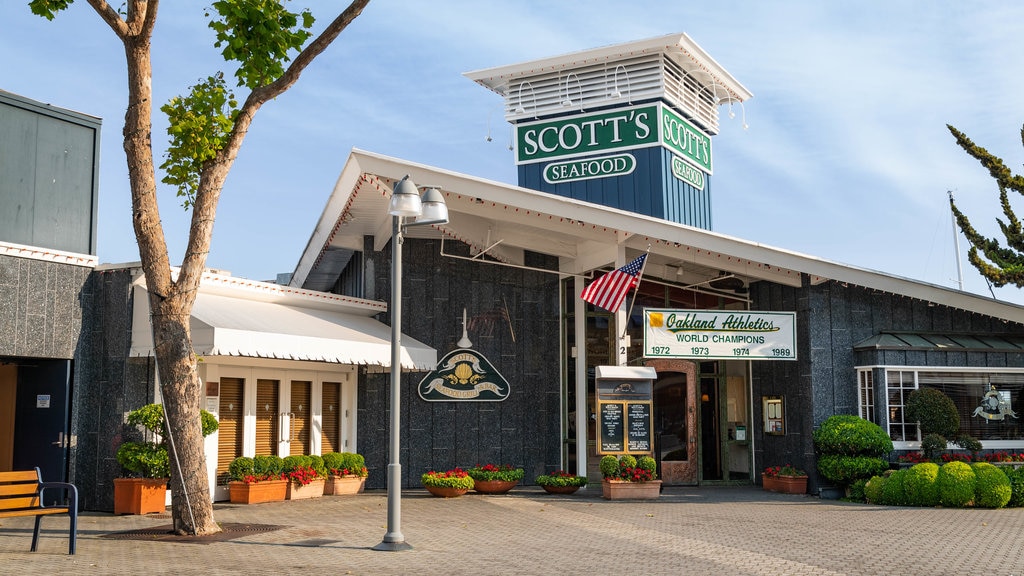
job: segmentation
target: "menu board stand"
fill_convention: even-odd
[[[642,367],[598,366],[596,370],[597,411],[599,418],[599,436],[597,446],[599,454],[651,454],[653,450],[652,436],[653,422],[653,383],[657,376],[654,368]]]

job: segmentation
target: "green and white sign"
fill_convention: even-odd
[[[694,125],[672,110],[660,105],[661,140],[662,144],[708,174],[712,174],[711,138]]]
[[[516,163],[521,164],[650,146],[659,143],[658,125],[658,105],[646,105],[554,119],[516,125]]]
[[[683,181],[700,190],[703,190],[705,181],[704,173],[693,166],[678,156],[673,154],[671,164],[672,173],[675,177]]]
[[[644,357],[653,358],[759,359],[768,360],[797,360],[794,312],[756,312],[752,311],[644,309]]]
[[[545,166],[543,170],[543,177],[546,182],[553,184],[613,176],[620,176],[632,173],[636,167],[636,158],[630,154],[619,154],[607,156],[578,160],[552,163]]]
[[[611,111],[595,112],[519,124],[515,125],[516,165],[574,158],[662,145],[708,175],[712,173],[711,137],[662,103],[622,107]]]

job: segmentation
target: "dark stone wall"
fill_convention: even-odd
[[[766,465],[790,463],[811,472],[809,490],[814,494],[823,484],[816,474],[812,432],[828,417],[838,414],[858,414],[858,387],[855,366],[877,364],[931,366],[1024,366],[1024,354],[904,351],[854,352],[853,345],[883,331],[951,332],[984,334],[999,333],[1024,334],[1024,324],[1014,323],[909,297],[831,281],[812,286],[805,274],[800,289],[760,281],[751,286],[752,310],[796,311],[798,361],[761,361],[752,363],[752,388],[755,422],[763,422],[761,396],[780,395],[785,397],[786,435],[765,435],[762,424],[755,426],[756,444],[756,461]],[[885,397],[884,389],[875,388],[880,404]]]
[[[485,356],[510,384],[510,396],[501,402],[426,402],[415,391],[425,372],[403,373],[401,404],[401,458],[404,486],[417,487],[422,472],[489,463],[508,464],[526,469],[525,482],[558,466],[561,457],[560,428],[561,399],[559,342],[559,275],[445,257],[440,254],[440,241],[406,239],[403,246],[402,332],[437,349],[439,358],[454,348],[461,337],[463,308],[467,309],[471,348]],[[362,370],[358,394],[358,451],[366,457],[370,488],[386,487],[386,468],[389,457],[389,374]],[[391,245],[376,253],[368,240],[365,256],[366,298],[390,301]],[[532,254],[525,264],[534,268],[555,269],[557,259]],[[445,252],[468,256],[468,249],[458,243],[445,243]],[[390,324],[389,313],[377,319]]]
[[[84,304],[85,326],[77,356],[75,380],[81,383],[73,397],[72,428],[75,438],[70,461],[73,480],[79,487],[79,497],[84,510],[113,511],[113,479],[122,475],[115,456],[126,430],[124,419],[127,412],[153,401],[155,367],[151,358],[130,358],[132,309],[131,272],[123,269],[93,272],[86,285]]]
[[[0,356],[65,359],[73,359],[82,329],[83,317],[81,300],[84,296],[85,285],[92,268],[33,259],[0,255]]]

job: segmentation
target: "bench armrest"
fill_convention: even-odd
[[[43,494],[46,489],[61,490],[65,492],[65,497],[67,501],[67,506],[70,510],[77,511],[77,500],[78,502],[77,488],[74,484],[62,482],[41,482],[38,486],[38,491],[40,502],[40,507],[44,508],[49,507],[57,507],[55,506],[48,506],[44,504]]]

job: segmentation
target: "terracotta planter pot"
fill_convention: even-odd
[[[655,480],[644,482],[611,481],[605,478],[602,482],[603,497],[610,500],[627,499],[655,499],[660,496],[661,480]]]
[[[574,493],[579,490],[579,486],[549,486],[545,485],[541,487],[547,492],[553,494],[570,494]]]
[[[302,485],[295,482],[288,481],[287,495],[286,500],[294,500],[321,497],[324,495],[325,485],[325,479],[320,478],[311,481],[309,484]]]
[[[467,493],[469,489],[433,486],[425,486],[426,490],[433,495],[438,497],[449,498],[461,496]]]
[[[257,483],[248,484],[238,481],[229,482],[230,503],[252,504],[275,501],[283,501],[287,493],[288,481],[282,480],[265,480]]]
[[[350,495],[363,492],[366,479],[366,477],[352,476],[331,476],[326,480],[323,495]]]
[[[791,494],[802,494],[806,493],[808,476],[784,476],[770,477],[762,474],[763,488],[768,491]]]
[[[168,479],[136,478],[115,478],[114,483],[114,514],[139,514],[160,513],[165,511]]]
[[[476,480],[474,483],[474,490],[479,493],[484,494],[504,494],[510,491],[513,487],[517,485],[519,481],[488,480],[490,481]]]

